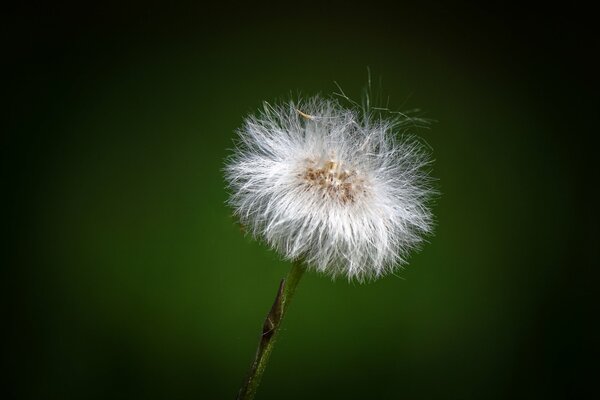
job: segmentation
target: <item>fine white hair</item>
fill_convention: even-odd
[[[225,172],[230,191],[229,203],[242,224],[258,239],[265,242],[286,259],[303,261],[310,268],[334,277],[341,276],[360,281],[378,278],[393,271],[404,263],[410,251],[419,247],[424,236],[432,232],[432,215],[427,205],[433,192],[428,170],[430,162],[429,152],[418,138],[397,132],[412,120],[404,115],[385,112],[372,113],[366,108],[342,106],[337,100],[314,97],[305,100],[284,102],[278,105],[265,104],[258,113],[247,117],[238,132],[239,137],[232,155],[227,160]]]

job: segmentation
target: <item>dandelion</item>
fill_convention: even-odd
[[[229,201],[240,221],[254,237],[265,243],[294,265],[287,278],[283,280],[273,307],[267,318],[255,362],[239,398],[252,398],[264,369],[282,318],[297,283],[305,269],[314,270],[332,277],[342,277],[360,282],[380,278],[405,264],[409,253],[418,247],[432,230],[432,215],[427,205],[433,192],[427,168],[430,163],[429,153],[419,140],[411,136],[396,137],[412,120],[404,115],[351,106],[346,108],[337,100],[314,97],[303,101],[292,101],[274,106],[266,103],[258,114],[247,118],[239,132],[239,140],[233,154],[228,160],[225,171],[231,194]]]

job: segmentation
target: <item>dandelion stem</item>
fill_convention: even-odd
[[[291,269],[286,278],[281,280],[277,294],[271,309],[266,318],[263,325],[262,332],[255,358],[250,368],[248,375],[243,384],[238,394],[237,400],[250,400],[254,398],[279,333],[282,321],[288,308],[297,286],[306,268],[301,261],[294,261]]]

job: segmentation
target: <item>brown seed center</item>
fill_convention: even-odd
[[[301,175],[307,186],[318,189],[325,195],[338,200],[344,204],[354,202],[358,193],[364,192],[363,181],[359,176],[357,170],[350,170],[341,168],[341,164],[333,160],[329,160],[319,163],[311,160],[307,160],[307,166],[305,172]]]

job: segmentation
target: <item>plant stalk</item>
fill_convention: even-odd
[[[287,310],[295,292],[297,286],[306,268],[301,261],[294,261],[288,274],[285,278],[281,280],[277,294],[271,309],[264,322],[261,336],[256,354],[247,376],[237,396],[237,400],[250,400],[254,398],[280,330],[281,324]]]

